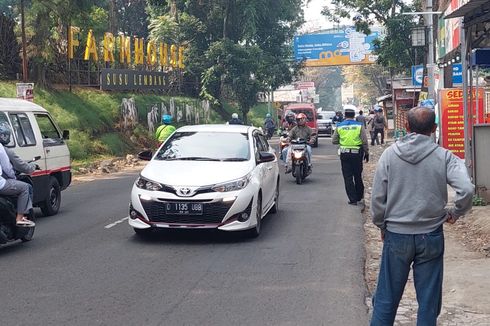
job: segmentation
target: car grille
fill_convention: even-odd
[[[151,222],[169,223],[178,224],[220,224],[234,202],[210,202],[212,203],[201,202],[203,205],[203,215],[178,215],[166,214],[165,203],[154,201],[142,201],[142,205],[148,217]],[[189,202],[197,202],[199,201],[186,201]]]

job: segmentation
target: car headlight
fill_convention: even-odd
[[[239,190],[244,188],[248,185],[250,176],[248,175],[239,179],[224,183],[217,184],[212,187],[212,190],[219,192],[227,192]]]
[[[162,186],[162,185],[156,182],[152,181],[151,181],[140,176],[136,181],[135,183],[138,188],[153,191],[157,191],[161,190]]]

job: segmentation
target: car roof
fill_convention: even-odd
[[[1,98],[0,96],[0,111],[22,112],[27,111],[38,111],[47,112],[45,109],[38,105],[32,102],[26,100],[14,98]]]
[[[243,125],[237,125],[215,124],[204,124],[202,125],[189,125],[181,127],[176,130],[179,132],[222,132],[243,133],[247,133],[253,130],[259,130],[259,129],[251,126]]]

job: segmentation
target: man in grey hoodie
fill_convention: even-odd
[[[444,238],[442,225],[446,222],[453,223],[471,208],[474,188],[463,162],[449,151],[440,147],[433,142],[429,135],[436,129],[434,110],[418,107],[411,109],[408,113],[407,129],[409,134],[385,150],[378,162],[373,183],[371,206],[371,212],[373,223],[380,228],[384,243],[377,287],[373,300],[373,314],[370,325],[393,325],[399,303],[403,293],[411,266],[413,270],[414,283],[419,307],[416,325],[435,325],[441,308],[442,296]],[[454,207],[446,208],[448,199],[447,184],[455,190]]]

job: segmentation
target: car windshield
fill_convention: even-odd
[[[228,161],[233,162],[242,161],[246,161],[250,159],[250,153],[248,135],[244,133],[220,132],[176,132],[173,135],[158,152],[155,158],[157,160],[184,160],[207,161]]]
[[[331,111],[333,112],[323,112],[320,114],[319,115],[319,119],[330,119],[334,117],[335,116],[335,112]]]

